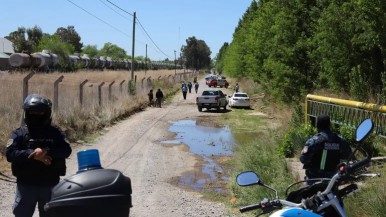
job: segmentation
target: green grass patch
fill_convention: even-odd
[[[235,109],[231,112],[224,114],[224,121],[231,127],[234,137],[238,144],[234,149],[234,157],[230,160],[228,164],[232,171],[231,177],[229,181],[229,185],[233,195],[237,199],[237,203],[231,204],[235,207],[256,203],[265,197],[274,197],[273,192],[263,187],[258,186],[242,187],[238,186],[235,180],[237,174],[243,171],[253,171],[257,173],[261,179],[268,185],[276,189],[281,193],[284,193],[285,188],[294,181],[294,179],[286,164],[285,158],[280,155],[278,151],[278,146],[280,138],[277,132],[269,127],[269,120],[262,116],[254,115],[257,111],[253,110],[249,110]]]
[[[386,176],[382,176],[378,178],[367,178],[363,180],[364,185],[360,186],[358,191],[351,195],[344,201],[345,205],[345,209],[348,215],[354,217],[360,217],[364,216],[369,217],[378,217],[385,216],[386,210]],[[386,168],[375,168],[375,172],[381,172],[381,174],[386,174]]]
[[[244,171],[255,171],[263,182],[279,191],[279,193],[284,193],[285,188],[295,180],[292,175],[287,166],[285,159],[277,151],[277,140],[272,131],[270,134],[261,136],[257,141],[257,139],[248,143],[238,145],[235,149],[235,153],[236,157],[233,159],[235,167],[234,173],[231,180],[233,193],[238,202],[234,205],[238,206],[256,203],[265,197],[274,198],[273,192],[265,188],[256,186],[246,187],[240,187],[235,182],[235,178],[238,173]]]

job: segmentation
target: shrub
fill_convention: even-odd
[[[284,155],[286,157],[292,157],[296,154],[294,153],[300,152],[300,151],[305,143],[310,137],[316,133],[316,129],[314,128],[310,125],[304,125],[299,127],[293,128],[288,132],[285,135],[282,141],[280,142],[278,150],[280,154]]]

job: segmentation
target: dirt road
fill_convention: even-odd
[[[86,144],[75,148],[71,157],[67,162],[68,166],[67,175],[76,174],[77,168],[76,152],[83,149],[98,149],[100,153],[101,163],[104,168],[117,169],[132,179],[133,197],[133,206],[130,215],[134,217],[155,216],[163,217],[198,216],[230,216],[229,212],[223,204],[205,201],[200,194],[182,189],[171,184],[170,181],[177,178],[184,172],[194,169],[197,162],[196,156],[186,151],[186,146],[182,145],[168,146],[163,145],[159,141],[173,139],[174,135],[167,131],[172,121],[184,119],[192,119],[199,116],[221,115],[217,113],[198,112],[195,103],[195,98],[206,87],[203,79],[200,83],[199,93],[188,93],[186,101],[180,92],[170,103],[165,104],[162,108],[149,108],[128,118],[105,130],[103,135],[91,144]],[[1,192],[0,207],[0,217],[12,217],[11,208],[14,196],[14,184],[0,181]],[[34,216],[39,216],[36,212]]]

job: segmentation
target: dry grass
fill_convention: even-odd
[[[54,94],[54,82],[61,76],[65,77],[59,84],[58,111],[53,113],[53,121],[63,129],[70,141],[74,141],[83,137],[88,134],[111,124],[147,106],[147,92],[151,89],[161,88],[166,95],[174,92],[176,86],[173,79],[175,72],[174,70],[158,70],[160,71],[134,72],[137,78],[136,89],[136,95],[132,95],[128,93],[128,81],[131,80],[131,71],[88,71],[73,73],[60,73],[44,74],[36,73],[29,81],[29,94],[34,93],[40,94],[53,100]],[[23,113],[22,109],[23,95],[23,79],[29,72],[11,74],[5,73],[0,73],[0,148],[3,154],[6,142],[14,129],[20,126]],[[80,84],[87,79],[88,81],[84,87],[83,96],[83,106],[81,106],[79,98],[80,92]],[[106,83],[101,87],[102,97],[102,106],[99,106],[98,87],[102,82]],[[184,73],[182,70],[178,70],[175,82],[179,84],[180,75]],[[109,100],[109,85],[114,82],[111,86],[111,97]],[[151,85],[146,84],[149,77],[152,80]],[[120,89],[120,82],[125,81]],[[0,160],[4,160],[4,156]]]

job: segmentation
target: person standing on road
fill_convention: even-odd
[[[150,107],[153,106],[153,101],[154,97],[153,90],[151,89],[148,94],[149,104]]]
[[[191,93],[192,85],[192,84],[189,80],[188,85],[189,93]]]
[[[182,89],[183,97],[185,101],[186,99],[187,91],[187,87],[185,86],[183,86]]]
[[[348,159],[352,152],[350,147],[346,140],[334,133],[330,129],[330,117],[326,115],[318,115],[316,124],[318,133],[311,138],[307,140],[301,153],[300,160],[303,163],[306,175],[305,179],[322,178],[331,178],[335,174],[338,165],[342,159]],[[307,184],[311,184],[314,182],[311,181]]]
[[[46,217],[47,213],[44,210],[44,205],[51,200],[51,191],[54,186],[59,183],[60,177],[65,175],[66,171],[65,159],[69,157],[72,151],[70,144],[66,141],[64,133],[57,127],[51,125],[52,118],[51,117],[52,112],[51,108],[52,104],[50,100],[36,94],[27,96],[23,105],[25,126],[18,128],[12,132],[11,139],[8,140],[6,148],[6,155],[7,161],[11,163],[12,172],[16,179],[16,197],[13,206],[13,214],[17,217],[32,217],[37,203],[40,217]]]
[[[198,91],[199,85],[200,84],[196,81],[194,85],[195,90],[196,94]]]
[[[239,86],[237,82],[234,88],[234,90],[237,94],[239,91]]]
[[[161,108],[162,100],[164,96],[162,91],[159,89],[158,89],[156,93],[156,107],[157,107]]]

